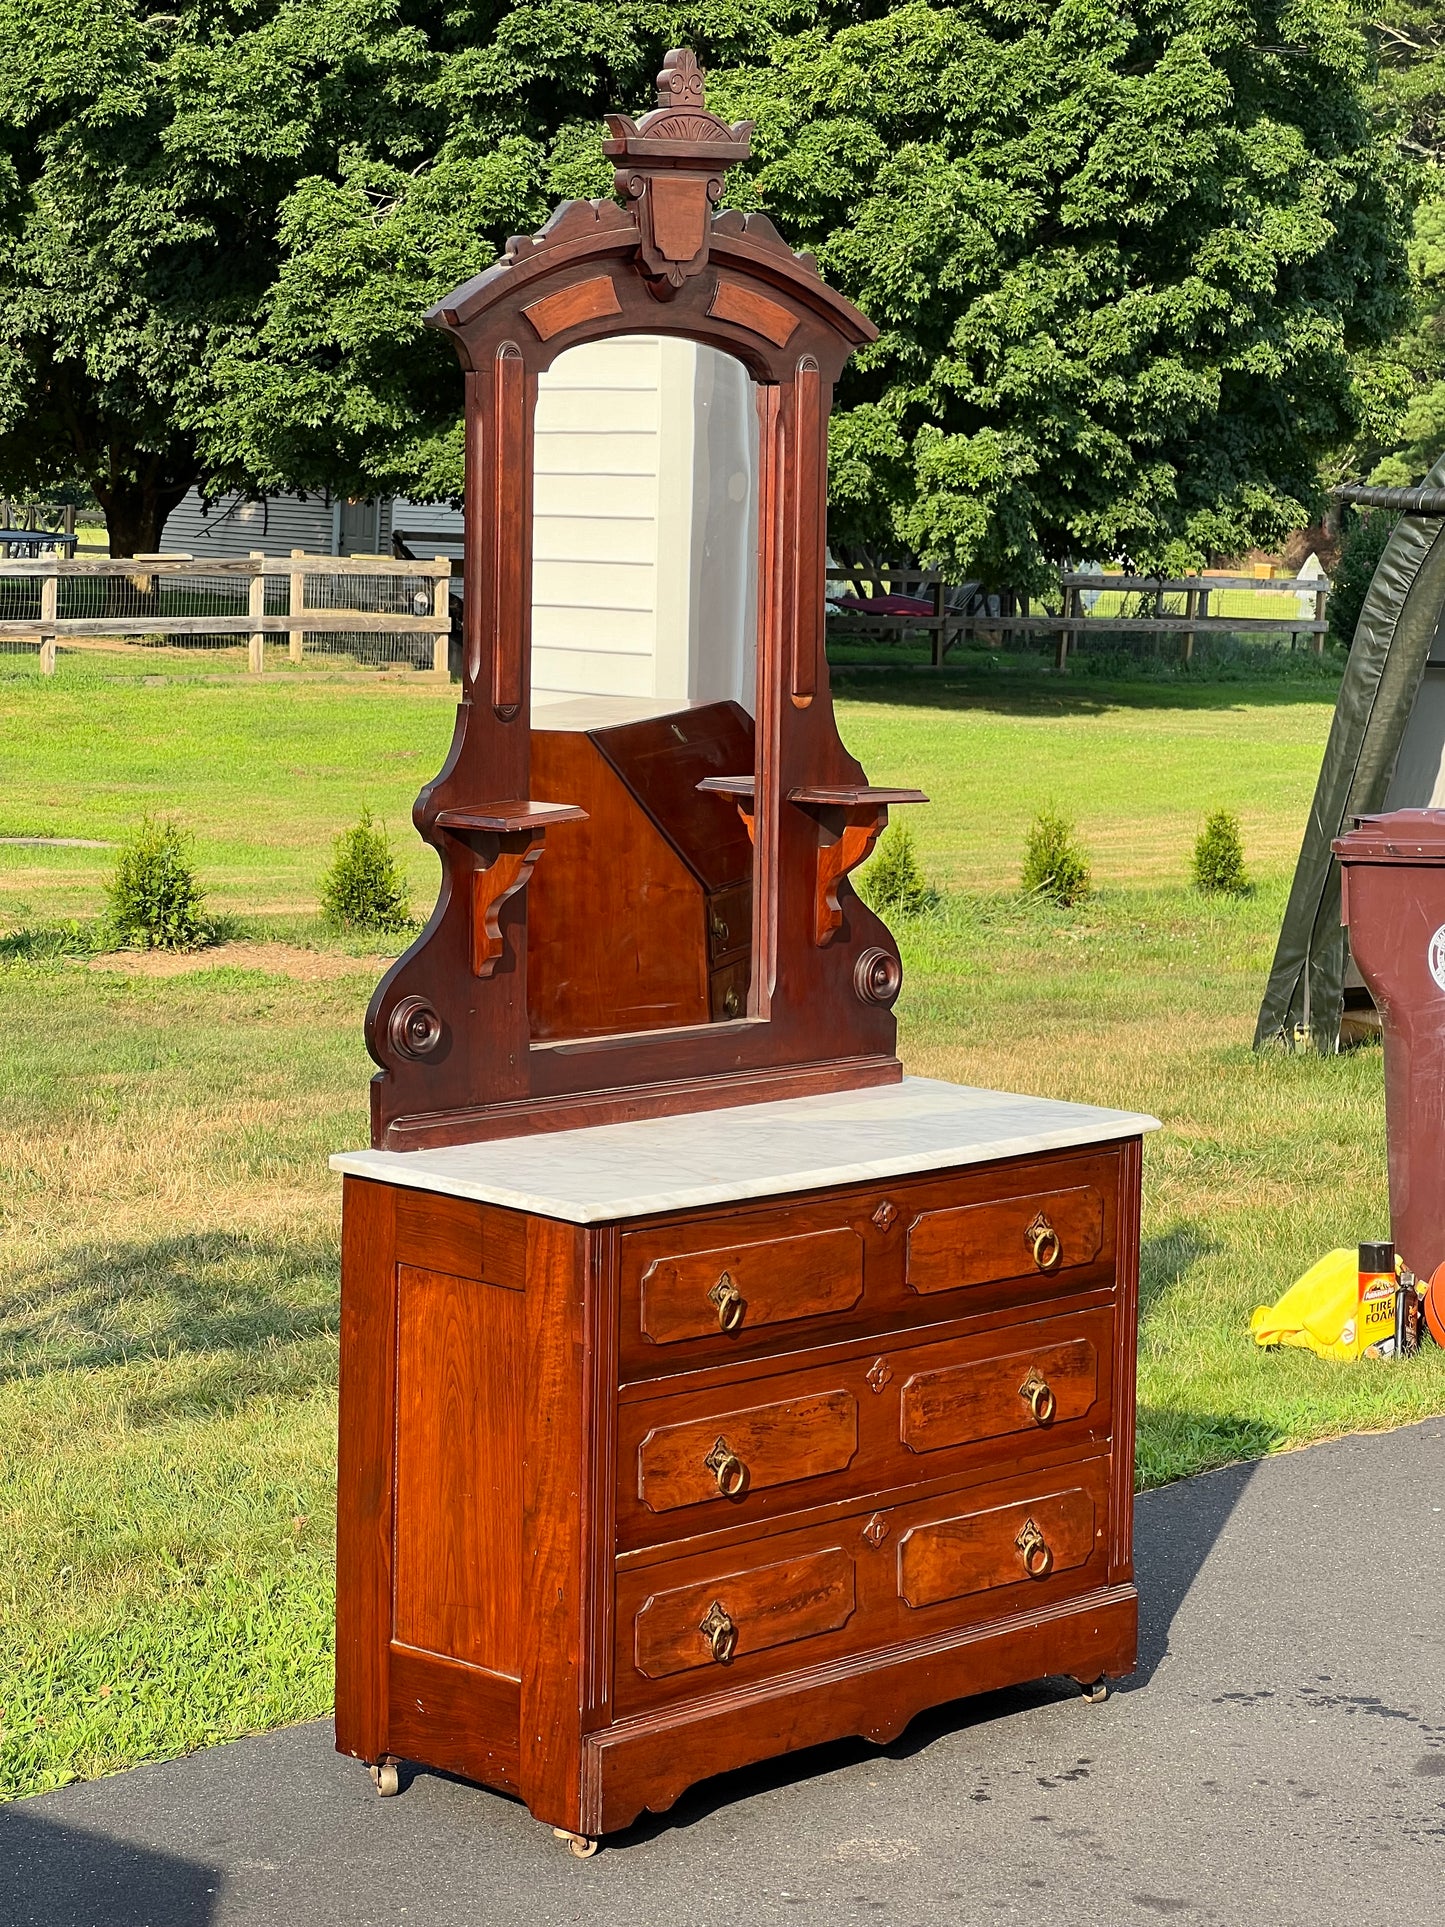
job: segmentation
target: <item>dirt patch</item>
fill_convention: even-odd
[[[235,941],[188,953],[157,951],[118,951],[91,959],[89,969],[143,977],[170,977],[223,967],[243,968],[314,983],[352,975],[378,976],[394,959],[379,955],[352,956],[331,952],[319,952],[277,942]]]

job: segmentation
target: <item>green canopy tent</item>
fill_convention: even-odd
[[[1387,809],[1445,805],[1445,463],[1442,459],[1418,489],[1347,488],[1336,491],[1340,499],[1402,513],[1376,568],[1358,621],[1255,1034],[1255,1048],[1280,1039],[1292,1045],[1305,1034],[1323,1053],[1337,1050],[1346,1000],[1369,1007],[1368,993],[1351,967],[1340,917],[1340,874],[1330,845],[1357,817]]]

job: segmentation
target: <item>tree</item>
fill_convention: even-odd
[[[1435,0],[1392,0],[1367,17],[1367,31],[1379,61],[1373,95],[1378,120],[1397,148],[1415,209],[1409,252],[1411,299],[1406,327],[1378,351],[1362,358],[1359,387],[1370,403],[1361,432],[1348,452],[1343,471],[1389,487],[1419,482],[1445,451],[1445,24]]]
[[[1358,422],[1351,350],[1384,338],[1400,318],[1404,284],[1402,203],[1368,112],[1366,50],[1342,0],[1123,0],[974,0],[964,6],[905,5],[835,35],[806,34],[776,46],[764,71],[728,76],[722,109],[757,119],[755,193],[884,330],[845,384],[831,476],[835,527],[894,533],[957,577],[978,576],[991,586],[1040,587],[1059,560],[1117,558],[1172,574],[1257,544],[1272,546],[1310,518],[1320,457]]]
[[[0,482],[11,491],[48,488],[78,477],[90,485],[107,518],[113,554],[155,550],[169,509],[207,473],[198,448],[214,400],[217,366],[232,339],[249,325],[279,266],[277,210],[300,182],[330,168],[353,145],[415,161],[424,145],[413,97],[426,78],[426,40],[383,0],[315,0],[277,7],[264,0],[239,0],[225,9],[194,0],[154,13],[138,0],[0,0]]]

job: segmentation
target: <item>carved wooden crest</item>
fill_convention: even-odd
[[[705,107],[702,70],[691,50],[670,50],[657,77],[659,105],[638,124],[622,113],[606,116],[611,138],[603,142],[603,152],[616,162],[616,189],[634,209],[641,235],[640,257],[659,294],[668,297],[708,264],[710,213],[719,200],[726,168],[749,157],[751,122],[728,125]]]

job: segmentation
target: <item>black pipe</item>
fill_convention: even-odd
[[[1343,485],[1330,490],[1336,500],[1364,507],[1381,508],[1424,518],[1445,518],[1445,488],[1388,488],[1363,485]]]

